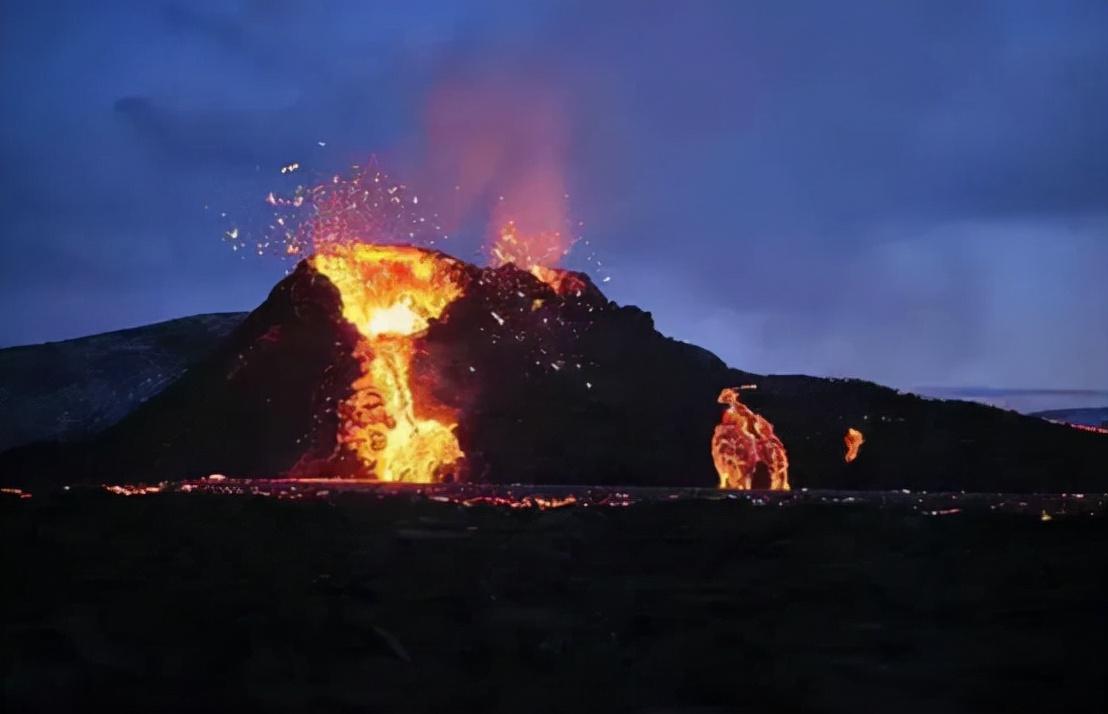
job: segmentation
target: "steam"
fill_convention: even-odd
[[[440,84],[429,93],[425,114],[425,158],[417,183],[432,195],[443,227],[450,232],[475,224],[482,233],[486,252],[493,262],[499,262],[494,250],[510,226],[511,235],[534,264],[556,266],[572,245],[572,232],[568,223],[566,168],[569,145],[569,123],[563,101],[555,91],[498,76],[471,80],[454,79]]]

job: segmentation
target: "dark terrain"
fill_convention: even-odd
[[[1083,515],[1012,513],[980,508],[936,516],[868,503],[765,505],[755,493],[736,500],[683,499],[640,502],[627,507],[575,506],[543,511],[340,492],[299,500],[177,492],[127,498],[96,490],[0,498],[3,556],[2,672],[5,711],[558,711],[812,711],[816,712],[1107,711],[1108,671],[1102,653],[1108,629],[1108,528],[1102,503]]]
[[[0,349],[0,451],[36,441],[68,441],[89,437],[119,421],[135,407],[160,392],[206,355],[244,318],[244,313],[219,313],[194,316],[123,330],[57,342]]]

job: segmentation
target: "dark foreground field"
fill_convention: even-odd
[[[885,712],[1107,711],[1105,645],[1108,632],[1108,523],[1100,506],[1080,515],[1001,512],[980,508],[933,516],[898,505],[797,503],[784,507],[745,500],[662,499],[621,507],[511,508],[337,492],[302,500],[192,492],[126,497],[88,490],[0,500],[3,543],[3,710],[226,711],[750,711]]]

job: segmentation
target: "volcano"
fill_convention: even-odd
[[[385,481],[663,485],[710,487],[738,482],[765,489],[778,482],[811,488],[1054,491],[1106,490],[1108,438],[977,404],[928,400],[862,381],[753,374],[729,367],[705,349],[658,334],[649,312],[609,301],[586,274],[552,268],[478,267],[434,250],[350,243],[304,259],[232,333],[182,377],[113,426],[80,443],[23,446],[0,456],[0,468],[9,484],[36,487],[82,482],[130,483],[194,478],[216,473],[242,477],[329,477]],[[723,424],[756,423],[773,438],[770,461],[789,473],[722,477],[713,460],[713,440]],[[844,459],[844,440],[865,433],[865,447]],[[731,418],[727,419],[718,397],[728,389]]]

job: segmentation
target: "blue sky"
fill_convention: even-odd
[[[859,376],[899,386],[977,384],[999,387],[1108,388],[1108,5],[1102,2],[641,2],[137,2],[0,4],[0,285],[0,346],[58,339],[205,311],[249,309],[259,303],[287,266],[275,260],[241,257],[219,239],[228,222],[262,223],[265,192],[287,186],[277,168],[299,160],[305,176],[326,175],[374,154],[391,171],[434,198],[459,175],[454,140],[503,141],[503,155],[452,245],[471,260],[482,240],[481,198],[520,185],[535,166],[556,165],[570,196],[568,211],[591,245],[578,247],[568,264],[594,271],[593,252],[611,279],[604,287],[612,298],[651,310],[662,332],[706,346],[737,367],[763,372]]]

